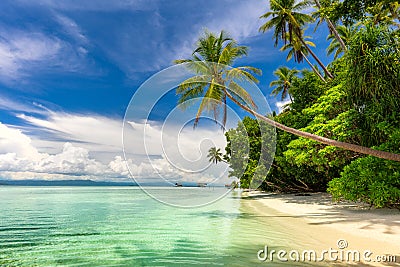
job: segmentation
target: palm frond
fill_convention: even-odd
[[[236,79],[236,80],[252,82],[257,83],[259,82],[259,80],[253,76],[253,74],[248,71],[253,71],[260,74],[261,70],[255,68],[247,67],[236,67],[238,68],[233,68],[229,70],[226,71],[226,75],[228,80]]]
[[[257,109],[257,106],[252,98],[248,92],[241,86],[235,82],[233,81],[231,81],[227,87],[227,91],[228,89],[230,93],[239,97],[246,105],[246,106],[250,107],[255,110]]]

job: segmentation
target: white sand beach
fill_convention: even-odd
[[[298,246],[304,249],[311,249],[322,250],[331,248],[338,249],[337,240],[345,240],[348,245],[346,249],[357,250],[363,252],[368,250],[374,253],[370,256],[372,262],[355,264],[361,266],[400,266],[400,211],[396,209],[375,209],[361,203],[339,202],[341,203],[332,202],[331,195],[324,193],[315,193],[307,195],[283,194],[271,194],[259,192],[251,192],[249,193],[243,193],[244,198],[249,200],[244,202],[258,214],[276,222],[298,238],[299,242],[292,246]],[[379,258],[375,258],[382,255],[396,255],[396,263],[378,263]]]

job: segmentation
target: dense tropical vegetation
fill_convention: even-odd
[[[311,70],[296,71],[282,66],[275,71],[276,80],[271,83],[273,94],[283,99],[289,98],[290,102],[281,113],[271,118],[256,113],[251,97],[235,85],[232,75],[227,74],[228,69],[220,71],[218,75],[197,71],[209,84],[202,83],[200,90],[197,77],[196,83],[189,81],[176,90],[184,102],[188,96],[211,96],[217,106],[223,106],[227,97],[254,116],[245,119],[226,133],[228,143],[225,155],[210,152],[210,158],[216,163],[223,159],[229,163],[232,170],[231,175],[240,178],[242,187],[248,187],[255,176],[263,176],[262,190],[290,192],[299,191],[329,191],[334,198],[366,202],[377,207],[400,206],[400,163],[398,159],[400,152],[400,52],[399,5],[397,1],[381,0],[319,0],[312,1],[270,0],[270,11],[260,16],[264,22],[259,31],[273,30],[275,45],[282,44],[281,50],[288,53],[287,60],[294,58],[297,63],[306,58]],[[326,23],[329,30],[327,53],[334,54],[334,60],[325,66],[312,50],[313,45],[304,34],[305,28],[315,22],[319,24]],[[225,49],[238,46],[232,39],[218,43],[217,36],[207,42],[208,47],[202,44],[202,40],[209,39],[209,35],[200,40],[190,62],[209,60],[217,64]],[[262,151],[262,144],[268,137],[269,131],[261,120],[270,124],[275,122],[277,129],[276,151],[272,164]],[[260,74],[259,70],[245,66],[235,77],[246,77],[250,81],[257,81],[252,74]],[[246,134],[250,145],[236,146],[232,152],[232,144],[239,141]],[[224,64],[232,65],[236,57],[246,55],[242,52],[230,57]],[[312,14],[305,13],[313,4],[315,9]],[[207,58],[207,52],[214,56]],[[318,67],[311,64],[313,59]],[[211,87],[213,94],[208,93]]]

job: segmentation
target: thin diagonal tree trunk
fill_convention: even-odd
[[[342,39],[337,31],[335,26],[333,22],[327,17],[325,17],[325,19],[328,25],[328,27],[333,33],[335,37],[339,43],[343,50],[343,51],[347,51],[347,48]],[[320,6],[319,0],[314,0],[315,3],[318,8],[321,9],[321,4]]]
[[[234,98],[226,89],[225,92],[230,99],[236,104],[243,109],[247,111],[256,117],[277,128],[295,135],[306,138],[328,145],[333,146],[347,150],[353,151],[359,153],[373,156],[384,159],[396,161],[400,162],[400,155],[398,154],[378,150],[349,143],[338,141],[323,137],[310,133],[302,131],[286,126],[258,113],[257,112],[242,104]]]
[[[309,60],[306,55],[302,52],[300,53],[302,54],[304,59],[305,59],[312,69],[321,80],[326,83],[326,80],[325,79],[320,73]]]
[[[325,66],[315,54],[305,42],[302,37],[297,32],[296,34],[297,36],[302,43],[303,45],[307,50],[313,57],[318,63],[324,71],[328,77],[332,79],[333,77],[333,76]]]

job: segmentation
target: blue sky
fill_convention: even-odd
[[[128,176],[122,158],[121,132],[123,116],[133,94],[144,81],[159,71],[170,66],[174,59],[189,57],[196,39],[205,28],[215,32],[225,29],[240,43],[250,47],[249,56],[236,61],[238,65],[251,65],[262,69],[259,87],[268,98],[271,108],[277,110],[276,99],[269,97],[271,89],[267,86],[273,78],[272,72],[281,65],[300,68],[307,66],[285,61],[286,55],[274,47],[270,32],[262,34],[257,31],[262,22],[257,18],[268,10],[268,0],[204,0],[200,1],[174,0],[169,1],[155,0],[93,1],[19,0],[5,1],[1,3],[0,19],[0,177],[7,179],[117,179],[124,179]],[[136,177],[153,177],[152,168],[145,161],[145,152],[138,148],[131,161]],[[317,46],[316,52],[326,63],[325,49],[326,26],[324,24],[312,37]],[[163,161],[162,153],[155,148],[152,155],[160,162],[164,172],[169,172]],[[156,119],[151,126],[139,121],[134,122],[143,128],[150,127],[156,134],[160,129]],[[176,100],[172,95],[167,100],[174,104]],[[196,135],[205,134],[200,128]],[[217,143],[223,146],[223,137]]]

